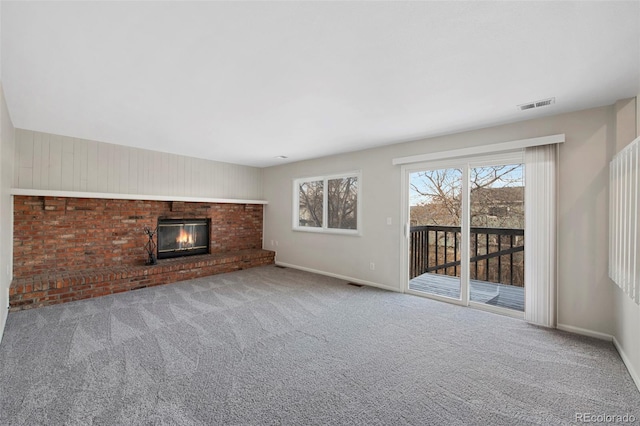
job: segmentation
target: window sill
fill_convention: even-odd
[[[302,227],[295,227],[291,229],[295,232],[304,232],[322,234],[340,235],[349,236],[361,236],[362,234],[360,230],[347,230],[324,228]]]

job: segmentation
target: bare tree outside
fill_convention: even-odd
[[[299,226],[314,227],[323,227],[323,201],[324,181],[310,181],[299,184]]]
[[[328,182],[328,227],[338,229],[357,229],[357,205],[358,183],[356,177],[345,177],[338,179],[330,179]]]
[[[460,226],[461,222],[462,171],[458,169],[442,169],[420,172],[412,174],[411,183],[411,197],[412,201],[411,212],[411,225],[420,225]]]
[[[470,212],[471,226],[524,228],[524,185],[521,164],[512,165],[480,167],[470,169],[470,182],[471,204]],[[411,222],[412,226],[428,225],[459,226],[461,222],[461,171],[457,169],[442,169],[413,173],[411,181]]]
[[[523,168],[521,164],[471,168],[470,173],[470,220],[471,227],[513,228],[524,229],[524,183]]]
[[[324,213],[324,192],[327,192],[326,203],[327,227],[332,229],[357,230],[358,204],[358,178],[354,176],[346,176],[338,178],[326,179],[326,189],[324,180],[301,182],[298,187],[299,211],[298,224],[302,227],[313,227],[322,228]]]

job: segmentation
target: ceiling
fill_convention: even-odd
[[[215,160],[262,167],[604,105],[640,93],[640,2],[269,2],[54,2],[2,2],[2,81],[10,113],[15,127]],[[551,97],[557,100],[552,106],[522,111],[516,105]]]

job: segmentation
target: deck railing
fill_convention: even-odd
[[[470,278],[490,282],[520,286],[524,286],[524,229],[470,227]],[[411,278],[427,273],[438,273],[453,276],[460,276],[460,254],[461,228],[453,226],[416,226],[410,228],[410,274]]]

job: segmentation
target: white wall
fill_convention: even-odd
[[[603,107],[584,111],[418,141],[268,168],[264,172],[264,192],[266,201],[264,247],[277,250],[277,261],[375,284],[400,291],[400,236],[402,231],[400,223],[400,167],[391,165],[392,158],[561,133],[566,133],[566,142],[560,147],[559,174],[559,244],[558,323],[610,335],[613,331],[613,288],[607,276],[608,212],[608,162],[610,158],[608,143],[613,137],[613,107]],[[295,178],[356,170],[362,170],[363,233],[362,237],[295,232],[291,231],[292,215],[292,182]],[[376,271],[369,270],[369,262],[376,262]],[[392,218],[392,225],[386,225],[386,217]]]
[[[619,350],[636,384],[640,389],[640,306],[636,305],[620,288],[612,284],[614,291],[614,305],[615,325],[614,336]],[[613,156],[638,136],[640,136],[640,127],[638,127],[640,120],[640,109],[638,103],[639,97],[628,101],[621,101],[616,104],[616,136],[612,154]]]
[[[636,137],[640,136],[640,92],[636,97]],[[640,82],[639,85],[640,87]]]
[[[0,113],[1,117],[0,126],[0,339],[4,328],[7,316],[9,303],[8,293],[12,277],[13,235],[13,217],[12,198],[8,193],[12,185],[14,144],[14,129],[7,108],[1,84],[0,85]]]
[[[159,152],[20,129],[16,129],[16,142],[14,184],[15,188],[153,195],[167,195],[243,199],[262,199],[262,169]]]

